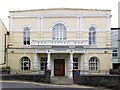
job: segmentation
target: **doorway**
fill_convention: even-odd
[[[54,76],[65,76],[65,59],[54,59]]]

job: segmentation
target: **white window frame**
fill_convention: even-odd
[[[23,57],[21,60],[21,70],[26,71],[26,70],[30,70],[30,63],[31,65],[30,60],[28,57]],[[25,69],[26,68],[28,69]]]
[[[78,58],[73,58],[73,70],[78,70],[78,65],[79,67],[78,63],[79,65],[78,60]]]
[[[66,38],[66,33],[67,29],[65,25],[62,23],[57,23],[53,26],[52,30],[53,38],[53,40],[65,40]]]
[[[99,70],[99,59],[96,57],[91,57],[89,61],[89,69],[90,71],[94,71]]]
[[[95,45],[96,43],[96,27],[92,25],[92,26],[89,27],[89,34],[88,32],[89,36],[88,38],[89,40],[89,45]]]
[[[23,29],[23,45],[30,45],[30,28],[27,26],[26,25]],[[26,28],[27,28],[27,29],[26,30]]]
[[[47,68],[47,57],[41,57],[41,70],[45,71]]]

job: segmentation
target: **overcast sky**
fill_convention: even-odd
[[[118,1],[120,1],[120,0],[0,0],[0,17],[5,24],[8,29],[9,25],[8,27],[9,23],[9,18],[8,20],[9,12],[9,11],[18,10],[23,10],[36,9],[51,8],[77,8],[92,9],[107,9],[111,10],[111,16],[112,14],[111,23],[111,27],[118,27]]]

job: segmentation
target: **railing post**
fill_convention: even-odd
[[[73,73],[73,83],[75,84],[79,84],[79,80],[78,79],[80,76],[80,70],[74,70],[72,71]]]
[[[51,70],[45,70],[45,83],[50,83],[51,81]]]

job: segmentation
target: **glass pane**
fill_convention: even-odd
[[[47,63],[45,63],[45,66],[47,66]]]
[[[78,63],[75,63],[75,66],[78,66]]]
[[[91,67],[91,70],[95,70],[95,67]]]
[[[27,41],[27,44],[30,45],[30,41]]]
[[[78,67],[75,67],[75,69],[78,69]]]
[[[43,70],[43,67],[41,67],[41,70]]]
[[[24,70],[29,70],[28,67],[24,67]]]
[[[42,66],[45,64],[41,63],[41,67]]]

